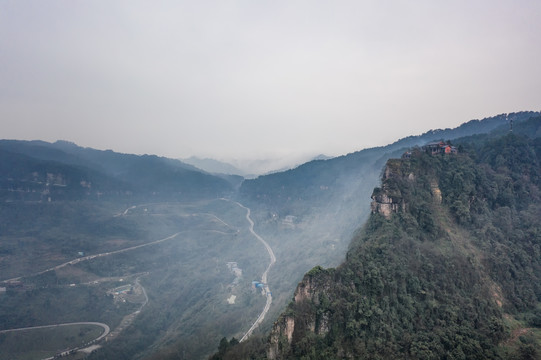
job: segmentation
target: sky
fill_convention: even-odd
[[[0,0],[0,138],[11,139],[70,140],[82,146],[140,154],[154,154],[175,158],[195,156],[226,160],[281,159],[285,161],[320,154],[334,156],[388,143],[432,129],[454,127],[469,120],[524,110],[541,110],[541,0],[502,1],[498,0],[440,1],[436,0],[272,1],[202,1]]]

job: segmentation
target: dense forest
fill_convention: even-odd
[[[539,117],[527,121],[512,133],[501,136],[476,136],[455,141],[459,151],[457,155],[430,154],[417,147],[402,158],[388,160],[380,187],[374,190],[371,217],[353,239],[345,262],[337,268],[316,267],[307,273],[297,288],[294,298],[276,322],[267,342],[263,346],[259,340],[239,346],[222,341],[220,350],[213,359],[255,358],[294,359],[484,359],[488,358],[539,359],[541,340],[541,193],[541,140],[538,136],[541,122]]]

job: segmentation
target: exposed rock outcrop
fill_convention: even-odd
[[[389,160],[383,174],[381,187],[375,189],[372,196],[373,215],[354,237],[344,263],[331,273],[318,267],[312,269],[298,286],[286,311],[274,326],[267,354],[269,359],[366,359],[521,358],[527,349],[537,359],[537,349],[524,345],[538,342],[536,337],[517,339],[516,333],[510,333],[506,326],[516,314],[524,319],[539,307],[540,259],[536,252],[540,207],[539,142],[517,137],[512,134],[477,146],[489,155],[474,157],[464,151],[458,156],[434,156],[414,149],[409,156],[399,160]]]
[[[267,355],[268,359],[278,359],[280,354],[284,352],[285,348],[289,346],[292,342],[294,329],[295,325],[295,319],[291,316],[283,315],[274,323],[272,331],[269,338],[269,346],[267,351]]]
[[[435,203],[437,204],[441,204],[442,202],[442,194],[437,182],[435,181],[434,180],[431,184],[431,192]]]
[[[415,176],[412,172],[407,175],[403,174],[401,167],[403,163],[401,160],[396,160],[390,159],[387,164],[382,179],[382,188],[375,188],[372,195],[371,209],[372,213],[378,213],[382,215],[387,219],[391,217],[391,214],[401,211],[405,211],[406,205],[399,190],[393,189],[389,186],[390,180],[400,177],[404,177],[408,182],[415,182]]]
[[[306,335],[306,331],[319,335],[325,335],[329,330],[329,315],[324,310],[317,313],[313,311],[313,307],[325,307],[329,302],[329,295],[334,269],[324,269],[318,266],[308,273],[298,285],[293,298],[286,311],[274,324],[269,339],[269,346],[267,350],[267,355],[268,359],[278,359],[282,358],[280,354],[287,354],[289,347],[295,339]]]
[[[371,209],[372,213],[378,213],[382,215],[386,218],[390,218],[390,217],[393,212],[398,212],[398,210],[404,206],[404,203],[398,204],[400,203],[393,202],[393,198],[389,197],[386,193],[380,193],[378,194],[373,194],[372,196]]]

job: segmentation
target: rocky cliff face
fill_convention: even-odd
[[[322,311],[315,313],[312,310],[317,307],[324,306],[329,302],[329,294],[331,289],[333,269],[327,269],[325,270],[318,266],[311,270],[298,285],[293,298],[287,309],[274,324],[269,339],[269,346],[267,352],[268,359],[282,359],[287,350],[293,342],[297,341],[303,337],[309,332],[318,335],[325,335],[329,330],[328,322],[329,316],[327,313]]]
[[[425,187],[429,188],[432,197],[431,202],[441,206],[442,200],[442,195],[437,178],[432,174],[424,174],[420,180],[413,170],[409,158],[405,159],[392,159],[387,162],[382,178],[382,183],[381,187],[375,188],[372,195],[371,212],[380,214],[388,220],[393,213],[404,212],[408,211],[408,200],[411,196],[414,188]],[[418,157],[422,154],[417,151],[412,154],[413,157]]]
[[[395,213],[406,210],[406,203],[400,191],[392,186],[393,183],[396,179],[404,177],[403,170],[403,161],[399,160],[389,160],[386,165],[382,178],[382,184],[381,188],[375,188],[372,195],[371,209],[372,213],[378,213],[389,219],[392,213]],[[406,175],[407,181],[413,182],[415,179],[413,172]]]
[[[537,354],[532,346],[517,343],[505,327],[505,322],[517,316],[532,317],[539,305],[541,270],[539,252],[540,206],[540,164],[541,142],[530,144],[510,135],[482,152],[491,156],[482,164],[464,153],[453,158],[412,152],[411,158],[389,160],[382,176],[381,187],[375,189],[372,196],[372,216],[353,240],[345,262],[336,269],[326,270],[316,267],[304,277],[286,311],[274,325],[267,348],[267,358],[272,359],[388,359],[473,358],[484,359],[521,358],[517,354]],[[503,153],[508,159],[509,167],[503,168]],[[513,344],[514,349],[502,349],[501,344]],[[530,343],[538,341],[530,331]],[[528,325],[537,327],[534,320]]]
[[[401,202],[401,203],[394,202],[392,198],[387,195],[384,191],[380,193],[372,195],[371,209],[372,213],[378,213],[382,215],[386,218],[390,218],[391,214],[400,211],[398,210],[405,207],[405,203]]]

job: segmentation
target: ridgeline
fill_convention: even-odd
[[[339,267],[326,269],[317,266],[307,273],[297,287],[293,299],[275,323],[266,343],[256,338],[253,343],[225,346],[213,359],[267,358],[274,359],[538,359],[541,355],[541,195],[540,191],[541,179],[541,117],[527,121],[512,132],[499,137],[484,135],[457,140],[458,154],[433,154],[416,147],[405,157],[387,161],[380,188],[374,190],[371,216],[354,237],[345,261]]]

